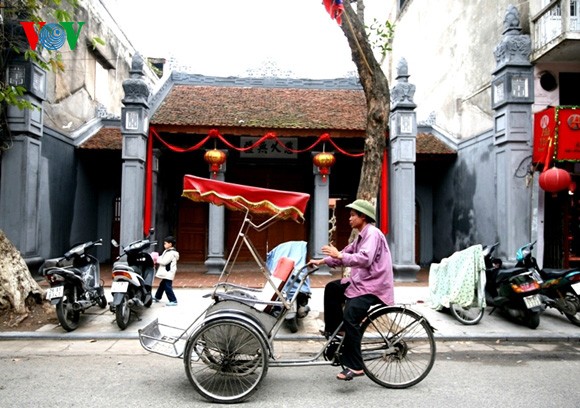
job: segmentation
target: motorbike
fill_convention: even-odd
[[[524,267],[503,268],[501,260],[494,258],[491,261],[491,268],[486,268],[486,298],[487,304],[493,307],[490,314],[498,309],[509,319],[517,323],[523,324],[533,330],[539,326],[541,313],[546,309],[541,300],[540,293],[540,284],[531,271]],[[491,251],[497,247],[500,243],[496,243],[492,247]]]
[[[303,273],[308,273],[302,268],[306,265],[307,243],[304,241],[290,241],[279,244],[268,253],[266,259],[266,265],[269,271],[272,271],[280,257],[289,257],[295,261],[294,272],[285,285],[282,290],[287,294],[288,299],[292,299],[296,293],[297,289],[299,289],[296,300],[288,312],[285,317],[284,323],[290,332],[295,333],[298,331],[298,320],[307,316],[310,310],[308,303],[311,296],[310,287],[310,279],[307,277],[304,285],[299,288],[299,283]]]
[[[531,270],[540,284],[540,293],[542,300],[546,306],[554,308],[567,317],[575,326],[580,326],[580,268],[562,269],[556,269],[548,268],[540,269],[535,258],[532,253],[536,241],[523,246],[517,251],[516,258],[518,262],[515,266],[522,266]]]
[[[102,245],[102,239],[75,245],[65,253],[63,257],[46,260],[41,267],[41,273],[50,285],[46,295],[47,299],[56,307],[56,312],[59,323],[68,332],[73,331],[78,328],[81,314],[91,307],[96,305],[104,309],[107,303],[104,291],[103,282],[100,277],[100,265],[98,260],[86,252],[91,248]]]
[[[123,330],[127,328],[130,322],[132,315],[137,315],[145,308],[149,308],[153,301],[151,292],[155,273],[153,255],[146,251],[158,242],[150,240],[153,231],[152,229],[146,238],[132,242],[123,248],[121,253],[113,265],[112,272],[112,278],[111,293],[114,299],[109,304],[111,312],[115,314],[116,322],[119,328]],[[111,240],[114,246],[119,246],[115,240]]]

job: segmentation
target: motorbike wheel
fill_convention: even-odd
[[[116,321],[118,326],[121,330],[125,330],[128,326],[130,319],[131,311],[128,305],[128,297],[126,294],[120,304],[116,306],[115,311],[116,317]]]
[[[571,292],[567,292],[565,296],[566,301],[576,305],[576,312],[575,314],[571,314],[565,313],[566,317],[576,326],[580,326],[580,297],[575,294]]]
[[[69,332],[73,331],[78,328],[80,319],[80,311],[74,311],[72,305],[73,303],[72,288],[65,288],[63,296],[60,300],[56,305],[56,312],[59,322],[64,329]]]
[[[478,323],[482,318],[484,314],[485,308],[477,306],[463,307],[456,304],[451,304],[450,311],[453,316],[460,322],[465,325],[474,325]]]
[[[98,303],[97,301],[98,306],[102,309],[106,308],[107,304],[107,300],[105,296],[103,295],[98,298]]]
[[[540,312],[527,312],[524,317],[523,320],[524,324],[528,327],[532,329],[536,329],[539,325],[540,321]]]
[[[297,316],[294,317],[290,319],[285,319],[285,321],[284,321],[286,326],[291,333],[296,333],[298,330]]]

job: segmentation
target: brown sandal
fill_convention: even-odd
[[[354,377],[365,376],[364,371],[362,371],[358,373],[348,368],[346,368],[336,376],[338,380],[348,381],[352,380]]]

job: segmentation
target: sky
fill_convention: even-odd
[[[269,0],[102,0],[136,49],[145,57],[176,58],[180,63],[191,67],[190,72],[200,74],[222,76],[246,74],[250,71],[260,70],[264,66],[275,67],[281,76],[288,75],[307,78],[334,78],[348,76],[356,71],[346,39],[337,23],[331,19],[320,0],[293,0],[287,1]],[[384,0],[365,0],[366,16],[371,16]]]

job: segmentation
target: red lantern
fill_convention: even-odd
[[[322,176],[322,180],[326,182],[326,177],[329,173],[329,169],[333,166],[336,160],[333,154],[324,152],[322,152],[315,155],[313,159],[313,163],[319,168],[319,171]]]
[[[542,172],[539,177],[539,184],[542,189],[548,192],[552,193],[556,193],[563,190],[568,189],[571,183],[571,176],[569,172],[565,170],[555,167],[554,167]]]
[[[226,154],[222,151],[215,148],[207,151],[204,155],[204,160],[211,166],[210,169],[213,174],[213,178],[216,178],[217,173],[220,169],[222,165],[226,160]]]

